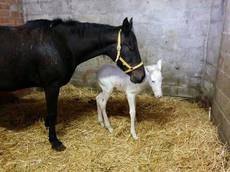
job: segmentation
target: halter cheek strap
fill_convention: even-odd
[[[120,60],[122,64],[123,65],[128,69],[124,71],[124,73],[128,73],[133,71],[142,66],[143,66],[143,62],[142,61],[137,65],[133,67],[128,64],[122,56],[121,58],[121,34],[122,30],[120,29],[118,33],[117,46],[117,54],[115,62],[116,62],[116,63]]]

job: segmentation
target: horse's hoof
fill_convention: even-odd
[[[62,151],[63,151],[67,148],[60,142],[55,142],[57,143],[52,143],[52,149],[53,149],[59,152]]]

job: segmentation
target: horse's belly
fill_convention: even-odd
[[[0,64],[0,91],[14,91],[14,90],[26,88],[31,87],[39,86],[39,76],[32,70],[26,70],[26,68],[25,66],[19,67],[21,68],[17,67],[6,66],[4,67],[2,69]]]
[[[35,85],[37,84],[26,82],[28,83],[21,83],[5,82],[1,82],[0,80],[0,91],[15,91],[21,89],[33,87],[38,87],[38,85]]]

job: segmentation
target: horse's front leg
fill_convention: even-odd
[[[57,114],[57,107],[59,92],[59,86],[50,86],[45,88],[45,92],[47,108],[47,116],[45,120],[45,126],[49,128],[49,140],[52,146],[52,148],[56,150],[57,151],[61,151],[65,150],[65,146],[59,140],[56,135],[55,124],[56,126]]]

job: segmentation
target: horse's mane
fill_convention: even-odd
[[[70,29],[70,31],[74,33],[74,32],[78,34],[80,38],[81,37],[84,38],[86,34],[98,35],[98,37],[100,40],[100,42],[103,42],[103,34],[104,36],[107,32],[116,31],[117,31],[117,28],[122,26],[114,26],[103,24],[94,23],[80,22],[79,21],[70,19],[66,20],[60,19],[58,18],[53,20],[43,19],[33,20],[27,21],[24,27],[31,29],[40,29],[45,31],[53,29],[58,26],[60,25],[65,26]]]
[[[25,27],[33,29],[31,28],[51,28],[59,24],[63,23],[63,20],[61,19],[47,20],[49,19],[38,19],[34,20],[30,20],[25,23]]]
[[[116,27],[109,25],[104,24],[90,23],[84,22],[80,22],[76,20],[71,19],[65,20],[58,18],[52,20],[44,19],[30,20],[26,22],[25,26],[29,28],[53,28],[59,25],[70,26],[76,26],[80,29],[85,29],[90,30],[97,29],[99,28],[104,30],[109,29],[116,28]]]

